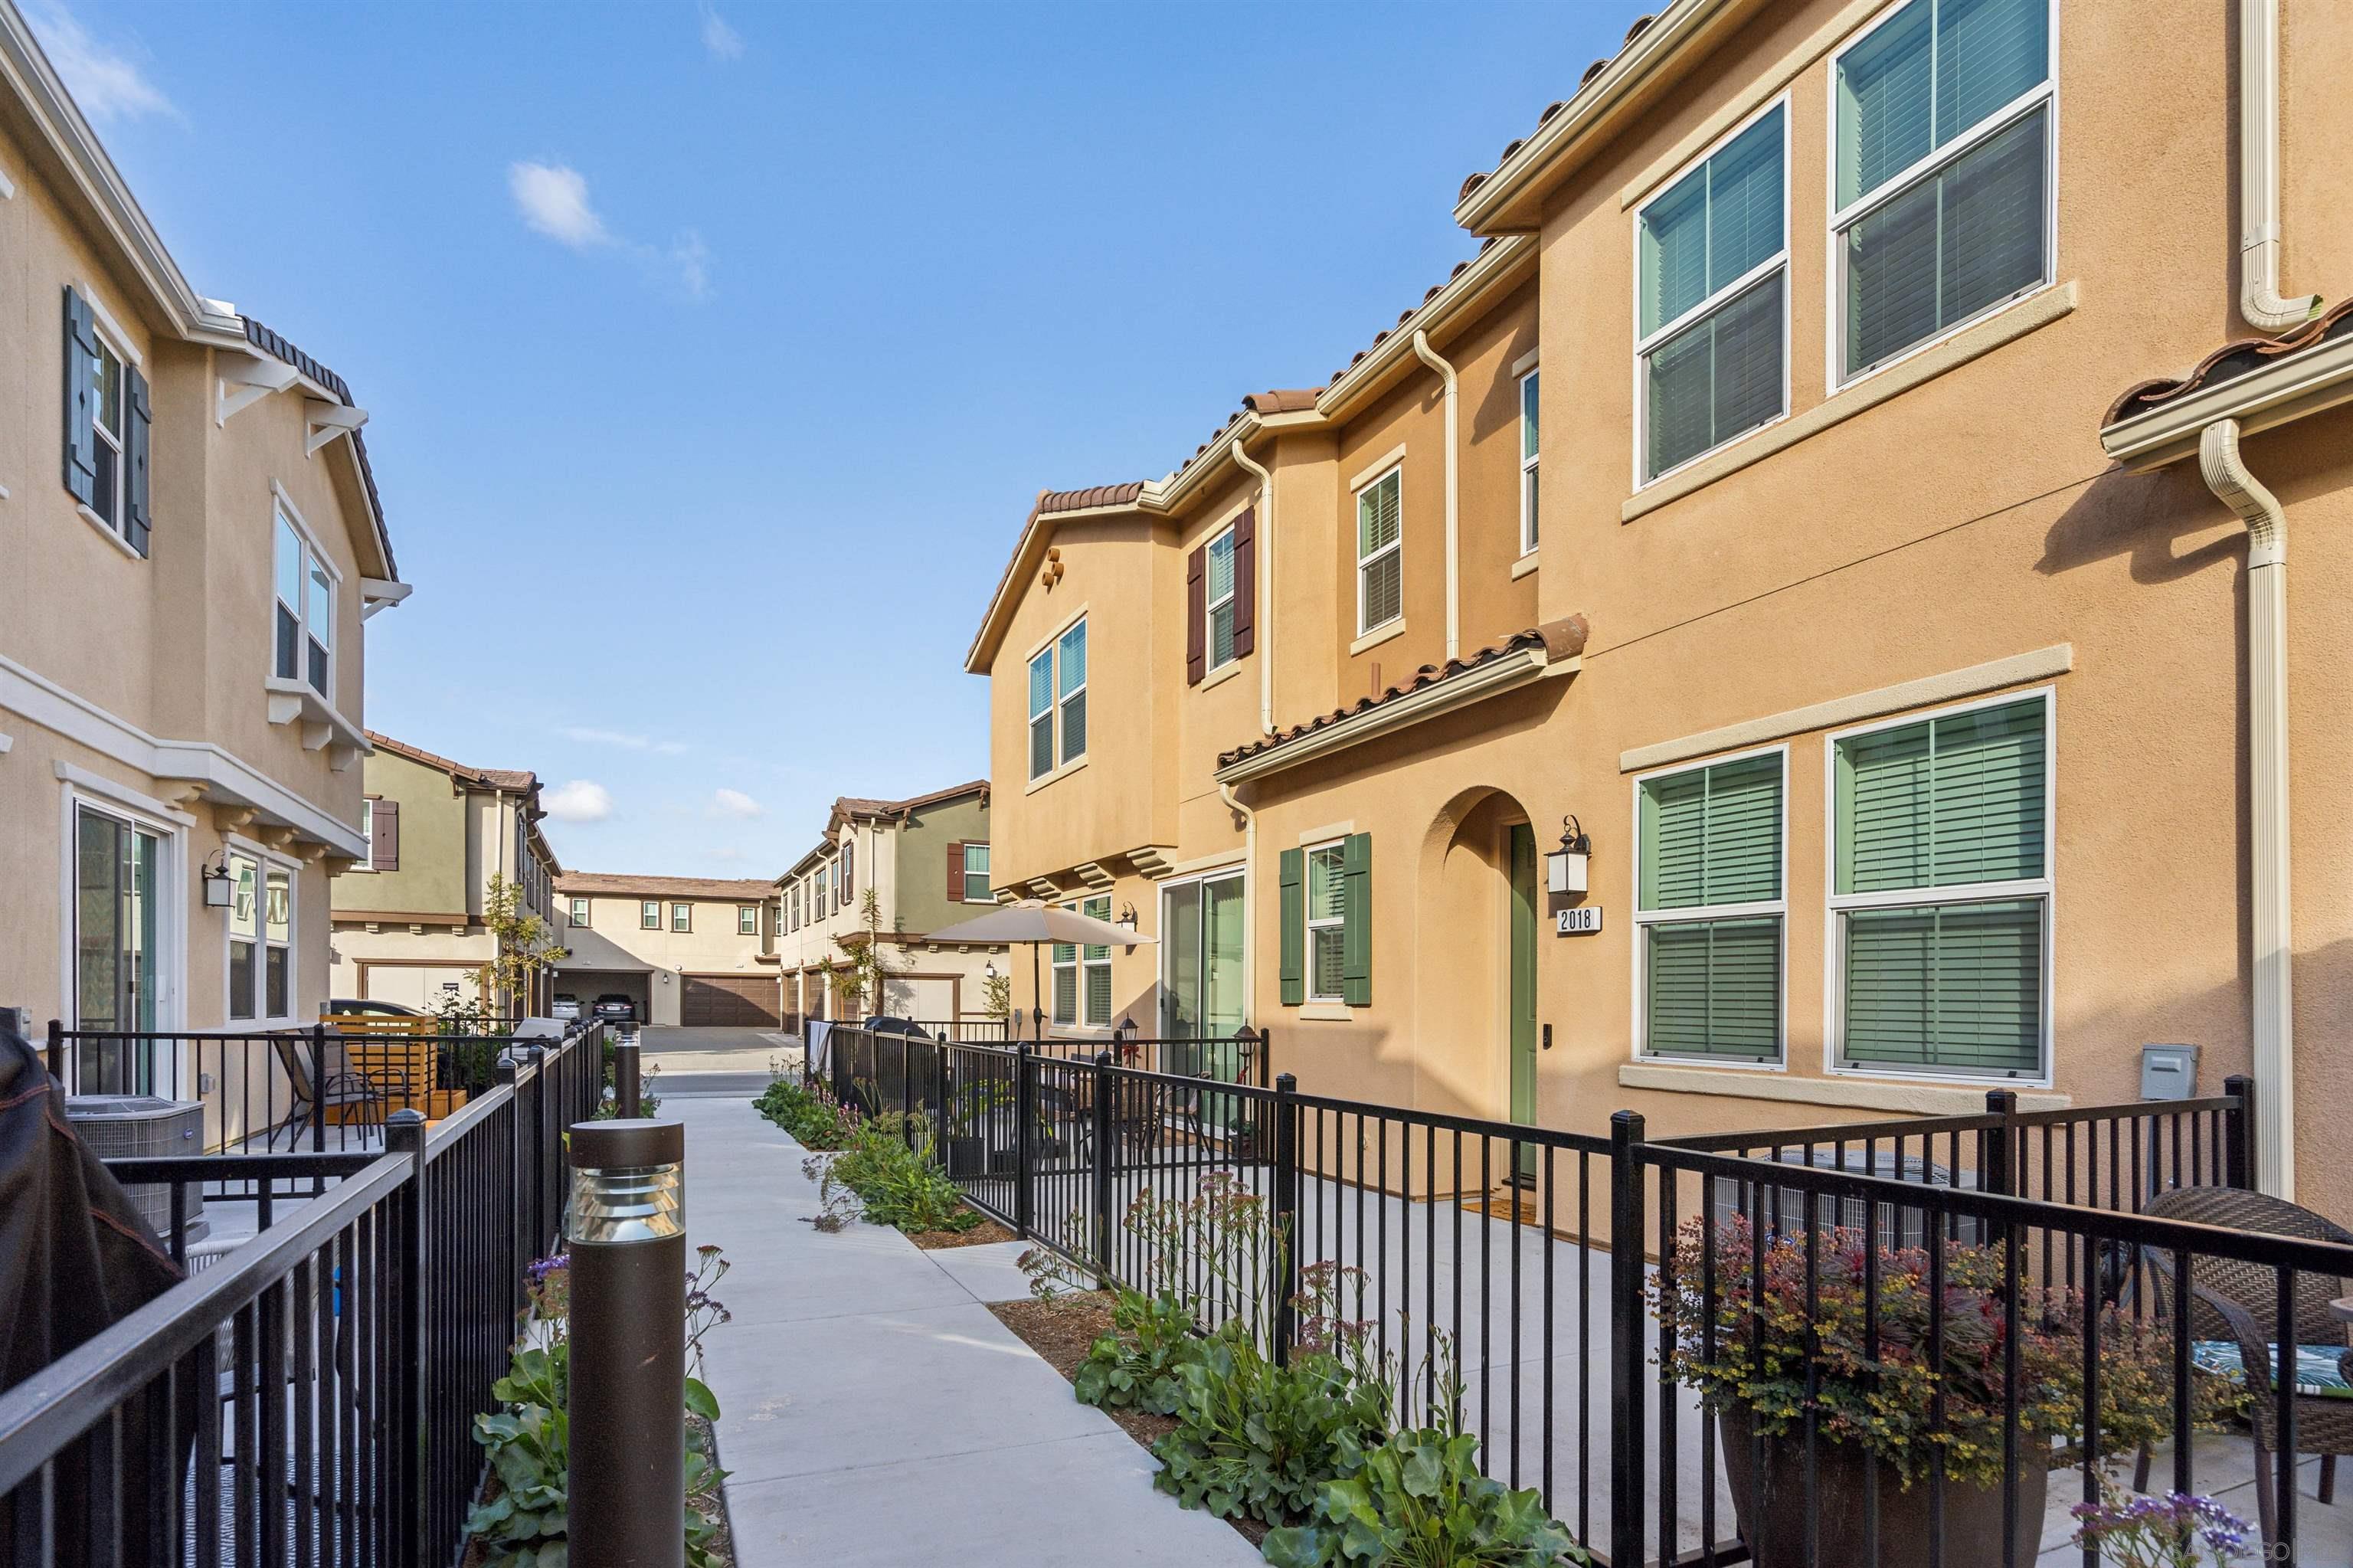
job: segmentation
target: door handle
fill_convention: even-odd
[[[1553,1046],[1553,1026],[1548,1022],[1541,1025],[1541,1048],[1548,1052]]]

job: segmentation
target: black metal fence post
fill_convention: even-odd
[[[1274,1249],[1269,1275],[1275,1289],[1271,1352],[1276,1366],[1287,1365],[1296,1331],[1296,1298],[1299,1293],[1298,1221],[1300,1189],[1299,1147],[1300,1116],[1294,1075],[1285,1073],[1274,1081],[1271,1178],[1273,1222],[1270,1242]]]
[[[900,1034],[895,1036],[898,1042],[899,1065],[899,1110],[902,1145],[912,1149],[913,1145],[912,1120],[913,1103],[910,1050],[910,1035]]]
[[[1025,1042],[1017,1047],[1015,1110],[1016,1114],[1015,1143],[1016,1154],[1014,1216],[1017,1237],[1027,1240],[1031,1236],[1034,1224],[1034,1187],[1036,1093],[1037,1065],[1032,1045]]]
[[[683,1126],[638,1119],[581,1122],[571,1126],[574,1171],[563,1230],[570,1262],[570,1556],[584,1568],[683,1568],[684,1449],[678,1435],[684,1410],[685,1228],[682,1219]]]
[[[2255,1184],[2254,1173],[2257,1169],[2254,1118],[2256,1086],[2253,1077],[2242,1075],[2232,1075],[2225,1079],[2225,1093],[2236,1098],[2237,1106],[2227,1113],[2226,1181],[2230,1186],[2242,1190],[2253,1190]]]
[[[932,1121],[935,1157],[944,1168],[951,1139],[954,1135],[950,1117],[949,1095],[950,1084],[950,1043],[943,1041],[932,1047],[934,1087]]]
[[[2015,1175],[2013,1170],[2017,1098],[2016,1091],[1994,1088],[1986,1093],[1987,1114],[2002,1118],[2000,1127],[1980,1130],[1978,1140],[1979,1187],[1981,1191],[2014,1196]]]
[[[1116,1081],[1112,1073],[1113,1054],[1108,1049],[1094,1055],[1092,1107],[1092,1244],[1099,1288],[1110,1289],[1112,1282],[1112,1210],[1115,1158],[1113,1101]]]
[[[1259,1025],[1251,1030],[1256,1057],[1256,1082],[1259,1087],[1267,1087],[1270,1083],[1271,1053],[1271,1029]]]
[[[641,1095],[640,1047],[635,1041],[616,1045],[614,1052],[615,1117],[619,1119],[637,1119],[640,1115]]]
[[[421,1111],[406,1105],[386,1118],[386,1150],[410,1160],[410,1174],[389,1202],[393,1234],[389,1298],[394,1318],[391,1376],[396,1392],[387,1402],[387,1473],[384,1478],[390,1516],[388,1563],[424,1562],[430,1553],[427,1476],[430,1438],[427,1370],[432,1363],[424,1304],[428,1276],[427,1122]]]
[[[1642,1538],[1645,1360],[1643,1347],[1643,1174],[1638,1149],[1645,1136],[1645,1119],[1638,1112],[1614,1112],[1610,1130],[1610,1342],[1609,1372],[1611,1416],[1609,1561],[1615,1564],[1639,1564],[1644,1562]]]

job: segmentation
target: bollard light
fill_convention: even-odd
[[[682,1568],[684,1558],[684,1339],[686,1252],[682,1172],[684,1144],[682,1125],[642,1119],[577,1122],[568,1129],[572,1180],[563,1228],[570,1260],[570,1425],[569,1539],[576,1568]]]

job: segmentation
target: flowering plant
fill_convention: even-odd
[[[2248,1525],[2211,1498],[2175,1492],[2161,1496],[2135,1496],[2108,1484],[2100,1501],[2079,1503],[2070,1511],[2078,1523],[2073,1544],[2097,1552],[2122,1568],[2199,1568],[2239,1561],[2248,1555]]]
[[[1701,1220],[1685,1224],[1649,1287],[1653,1308],[1674,1332],[1662,1366],[1716,1409],[1745,1408],[1766,1436],[1800,1430],[1809,1413],[1824,1440],[1854,1445],[1892,1466],[1905,1487],[1926,1476],[1939,1454],[1948,1478],[1989,1488],[2002,1478],[2006,1410],[2014,1403],[2023,1453],[2040,1449],[2053,1466],[2072,1461],[2057,1447],[2079,1442],[2084,1428],[2084,1331],[2087,1310],[2097,1311],[2100,1449],[2120,1453],[2171,1436],[2172,1383],[2166,1328],[2107,1306],[2089,1309],[2081,1290],[2008,1280],[2001,1249],[1945,1240],[1941,1337],[1932,1362],[1930,1257],[1926,1248],[1880,1248],[1873,1265],[1860,1229],[1825,1226],[1814,1233],[1813,1309],[1809,1312],[1806,1233],[1785,1230],[1766,1239],[1758,1284],[1754,1234],[1745,1216],[1715,1225],[1713,1268],[1707,1266]],[[2223,1381],[2192,1372],[2192,1422],[2209,1425],[2234,1407],[2236,1396]],[[2010,1387],[2007,1294],[2016,1289],[2019,1383]],[[1866,1312],[1866,1275],[1874,1278]]]

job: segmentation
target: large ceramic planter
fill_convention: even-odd
[[[1874,1565],[1865,1553],[1865,1499],[1870,1483],[1862,1453],[1850,1446],[1817,1440],[1815,1457],[1817,1562],[1830,1568],[1930,1568],[1930,1486],[1925,1478],[1905,1489],[1892,1464],[1876,1467],[1878,1553]],[[1765,1438],[1761,1486],[1753,1488],[1753,1425],[1746,1410],[1732,1409],[1718,1417],[1725,1481],[1734,1498],[1742,1539],[1752,1548],[1756,1568],[1807,1568],[1805,1443],[1800,1434]],[[1944,1568],[2002,1568],[2003,1491],[1947,1479],[1945,1489],[1942,1538]],[[2029,1568],[2036,1560],[2047,1496],[2048,1470],[2030,1464],[2016,1476],[2017,1531],[2010,1563]],[[1762,1515],[1750,1518],[1753,1497]]]

